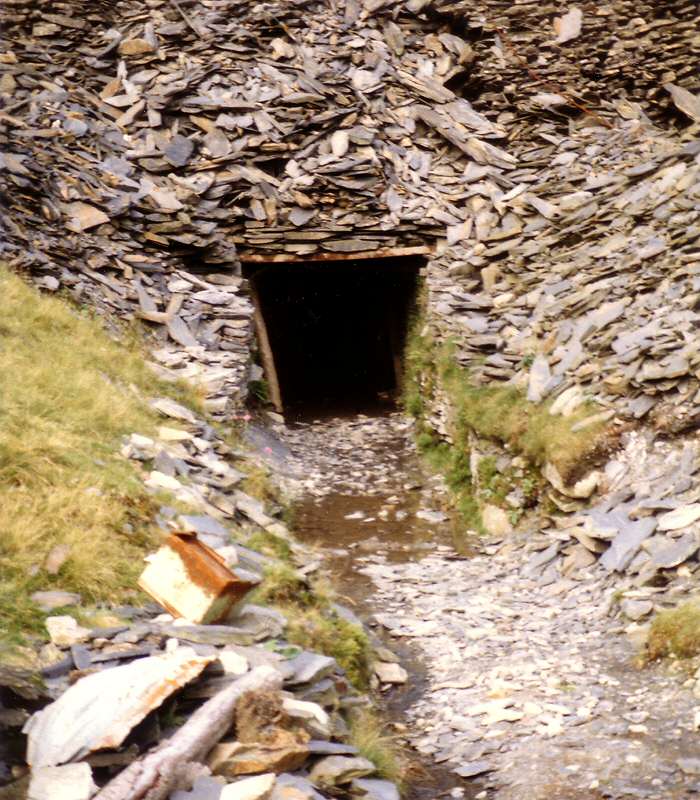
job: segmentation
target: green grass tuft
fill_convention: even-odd
[[[259,530],[250,535],[245,542],[246,546],[253,550],[284,562],[289,562],[292,554],[292,549],[290,543],[285,539],[268,531],[263,530]]]
[[[251,599],[254,602],[286,608],[291,607],[306,609],[314,606],[325,607],[329,605],[329,601],[303,576],[289,564],[276,562],[265,569],[262,583]]]
[[[352,623],[340,617],[333,611],[321,608],[299,609],[298,613],[290,613],[287,608],[289,623],[287,637],[292,644],[296,644],[305,649],[316,651],[335,658],[338,663],[345,671],[349,681],[358,689],[365,690],[369,685],[372,663],[372,649],[366,634],[361,626]]]
[[[645,660],[652,661],[667,657],[691,658],[700,654],[700,601],[688,601],[673,609],[662,611],[656,615],[652,621],[646,646]]]
[[[241,465],[242,470],[246,475],[241,485],[241,489],[247,494],[264,503],[274,500],[277,494],[268,468],[260,463],[252,462],[246,462]]]
[[[479,508],[486,502],[506,508],[516,523],[523,510],[508,508],[504,498],[517,486],[522,490],[526,507],[532,507],[537,501],[542,480],[535,470],[550,461],[556,466],[565,481],[574,478],[595,452],[605,427],[604,422],[574,434],[571,430],[575,423],[598,410],[593,404],[585,404],[568,418],[549,414],[549,403],[535,404],[528,402],[522,388],[500,383],[477,385],[472,381],[469,371],[459,366],[454,356],[454,345],[437,345],[427,333],[421,318],[415,320],[406,347],[406,370],[403,389],[403,407],[417,420],[417,447],[432,470],[443,474],[452,493],[455,505],[468,529],[484,532]],[[498,471],[494,457],[481,458],[477,478],[470,473],[470,441],[474,435],[507,448],[511,453],[522,455],[530,466],[525,475]],[[450,411],[449,426],[453,444],[443,441],[430,426],[426,413],[438,390],[445,395]]]

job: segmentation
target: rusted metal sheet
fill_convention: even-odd
[[[172,614],[195,623],[213,623],[225,619],[234,607],[256,584],[236,576],[217,552],[203,543],[193,533],[177,533],[170,536],[162,547],[147,559],[149,563],[139,579],[139,586]]]
[[[213,656],[197,656],[190,647],[181,647],[171,653],[140,659],[129,664],[86,676],[72,686],[57,700],[32,716],[23,729],[28,736],[27,761],[34,769],[59,765],[82,758],[94,750],[119,747],[134,727],[150,712],[161,705],[170,695],[199,675],[208,664],[214,660]]]
[[[389,258],[430,255],[434,250],[429,246],[415,246],[411,247],[383,248],[354,252],[317,252],[302,256],[285,253],[268,254],[254,253],[243,251],[238,253],[239,258],[242,263],[274,263],[297,262],[302,263],[356,260]]]

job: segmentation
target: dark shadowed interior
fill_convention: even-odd
[[[372,410],[391,401],[400,380],[401,362],[408,321],[414,306],[419,273],[424,261],[421,257],[405,257],[340,261],[244,264],[244,272],[251,280],[255,296],[265,324],[285,412],[289,414]]]

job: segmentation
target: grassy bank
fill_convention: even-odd
[[[127,599],[133,594],[143,555],[155,545],[158,537],[152,526],[153,499],[145,493],[132,465],[118,454],[123,435],[154,432],[158,421],[147,405],[146,398],[165,394],[196,403],[186,388],[162,383],[151,374],[137,345],[112,342],[99,321],[88,318],[62,299],[42,295],[0,266],[0,372],[3,376],[0,411],[0,627],[5,638],[17,639],[21,632],[43,632],[44,614],[28,599],[33,591],[55,588],[80,593],[86,603]]]
[[[570,417],[549,414],[550,403],[530,403],[521,387],[496,383],[485,385],[475,385],[468,370],[456,363],[454,344],[437,345],[425,330],[422,320],[414,324],[406,350],[406,374],[403,399],[405,409],[417,420],[417,445],[429,464],[444,475],[455,499],[455,505],[470,528],[483,532],[480,509],[485,502],[501,506],[507,493],[517,485],[523,493],[526,503],[534,504],[541,483],[540,470],[547,463],[553,463],[566,481],[574,477],[591,458],[604,425],[593,425],[579,432],[571,431],[574,425],[598,410],[591,403],[583,404]],[[474,436],[508,449],[509,454],[521,456],[526,465],[513,474],[495,469],[495,459],[480,459],[477,475],[472,475],[470,441]],[[449,407],[449,426],[453,444],[448,444],[429,426],[428,413],[438,391],[443,393]],[[512,512],[514,522],[519,512]]]

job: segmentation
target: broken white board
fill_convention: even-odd
[[[198,657],[191,648],[181,647],[171,653],[139,659],[131,663],[86,676],[69,688],[60,698],[32,716],[23,729],[28,736],[27,761],[34,769],[62,764],[79,759],[96,750],[119,747],[129,733],[149,712],[158,707],[174,692],[198,676],[215,657]]]

